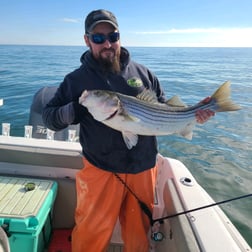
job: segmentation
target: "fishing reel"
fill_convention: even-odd
[[[165,237],[163,233],[161,232],[153,232],[151,235],[152,240],[156,241],[157,242],[161,242]]]

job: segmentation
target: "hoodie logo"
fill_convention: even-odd
[[[128,78],[127,82],[129,86],[134,87],[139,87],[143,86],[143,83],[141,79],[136,77],[133,77],[129,79]]]

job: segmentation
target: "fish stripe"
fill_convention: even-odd
[[[190,119],[195,116],[196,111],[200,108],[201,109],[213,109],[215,106],[214,101],[208,104],[203,105],[199,104],[193,107],[181,109],[180,111],[169,111],[170,107],[168,105],[164,104],[157,104],[157,105],[142,103],[135,99],[129,99],[129,97],[126,97],[119,95],[120,100],[124,110],[131,116],[139,118],[142,121],[150,124],[154,121],[162,123],[167,123],[168,120],[170,124],[174,121],[175,124],[179,120],[186,121],[184,120]]]

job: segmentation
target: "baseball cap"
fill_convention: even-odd
[[[90,33],[94,28],[97,24],[102,23],[104,22],[109,23],[115,27],[117,30],[118,28],[118,24],[116,18],[112,12],[105,10],[101,9],[99,10],[95,10],[89,13],[85,21],[85,33]]]

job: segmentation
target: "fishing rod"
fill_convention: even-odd
[[[237,200],[250,197],[252,196],[252,194],[246,194],[248,195],[244,195],[226,200],[221,201],[199,207],[184,211],[180,212],[160,218],[154,219],[153,220],[151,216],[151,223],[153,227],[154,223],[158,222],[161,224],[163,224],[164,220],[167,219],[173,218],[178,216],[201,210],[204,209],[212,207],[226,203]],[[158,231],[156,232],[152,232],[151,237],[153,240],[159,242],[163,240],[165,236],[164,235],[162,232]],[[146,213],[150,219],[150,216],[147,211]],[[147,210],[143,208],[142,208],[144,212]],[[139,205],[142,207],[141,204]]]
[[[152,223],[158,222],[162,223],[165,219],[168,219],[176,217],[181,215],[186,214],[197,211],[208,208],[219,205],[233,201],[250,197],[252,197],[252,193],[250,194],[248,194],[244,195],[229,199],[217,202],[210,204],[195,208],[187,210],[173,214],[160,218],[155,219],[151,220],[154,222]]]

